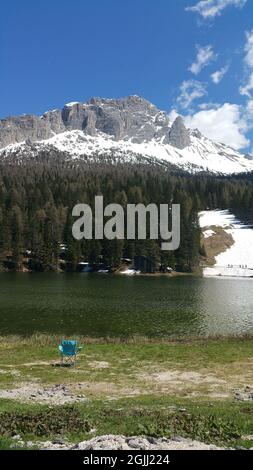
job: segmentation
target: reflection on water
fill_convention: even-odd
[[[29,334],[37,332],[88,335],[97,337],[108,336],[129,336],[136,335],[180,337],[189,336],[227,335],[236,334],[253,333],[253,298],[252,291],[253,279],[205,279],[185,277],[171,279],[166,277],[130,277],[103,275],[75,274],[3,273],[0,276],[0,334]]]
[[[201,303],[203,315],[201,332],[206,335],[227,334],[244,334],[253,332],[253,293],[252,295],[253,280],[240,278],[220,279],[215,278],[206,280],[201,291]]]

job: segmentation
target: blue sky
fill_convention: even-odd
[[[70,101],[85,101],[93,96],[118,97],[135,94],[145,97],[165,111],[182,114],[190,127],[199,127],[206,135],[233,145],[237,148],[253,151],[253,133],[251,127],[253,123],[253,21],[252,0],[43,0],[4,0],[1,6],[0,31],[0,87],[1,117],[13,114],[31,113],[40,114],[49,109],[57,108]]]

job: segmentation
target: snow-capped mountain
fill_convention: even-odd
[[[206,138],[197,130],[193,131],[187,130],[181,117],[177,117],[175,121],[171,122],[167,114],[159,110],[145,99],[135,96],[131,96],[126,98],[113,100],[94,98],[86,103],[69,103],[61,110],[55,110],[47,112],[40,117],[31,115],[25,115],[18,117],[9,117],[0,121],[0,160],[6,159],[21,162],[25,160],[57,153],[67,160],[102,161],[128,163],[156,163],[166,166],[172,166],[186,171],[193,172],[207,171],[217,173],[228,174],[253,171],[253,156],[243,155],[231,148],[220,143],[216,143]]]

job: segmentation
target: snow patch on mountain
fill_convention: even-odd
[[[16,159],[22,161],[22,159],[36,156],[40,152],[55,149],[66,154],[69,159],[85,159],[98,161],[99,157],[106,157],[110,160],[114,161],[120,161],[126,163],[135,163],[143,159],[148,162],[153,161],[165,165],[171,164],[180,169],[193,173],[202,171],[206,171],[218,174],[228,174],[253,171],[253,161],[249,160],[236,151],[221,144],[217,144],[202,136],[198,137],[192,132],[190,136],[191,144],[183,149],[179,149],[171,145],[163,143],[164,138],[158,140],[154,138],[150,141],[145,141],[142,143],[136,143],[132,141],[134,139],[124,140],[116,140],[114,137],[104,133],[98,132],[94,136],[88,135],[80,130],[73,130],[54,135],[50,138],[42,141],[38,141],[33,143],[25,141],[18,144],[12,144],[0,150],[0,158],[11,158],[14,154]]]
[[[252,248],[253,244],[253,229],[250,227],[245,225],[227,210],[216,210],[214,211],[204,211],[199,214],[199,219],[200,225],[203,231],[204,235],[215,227],[220,227],[228,234],[232,236],[234,243],[231,247],[224,252],[215,257],[215,265],[212,267],[205,267],[202,274],[206,277],[220,276],[225,277],[253,277],[253,252]],[[214,231],[212,236],[215,236]]]

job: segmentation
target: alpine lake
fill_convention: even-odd
[[[49,273],[0,273],[0,335],[31,335],[35,333],[77,335],[98,338],[127,338],[135,336],[169,338],[209,337],[253,334],[253,300],[252,279],[227,278],[222,279],[190,277],[146,276],[137,276],[94,274]]]

